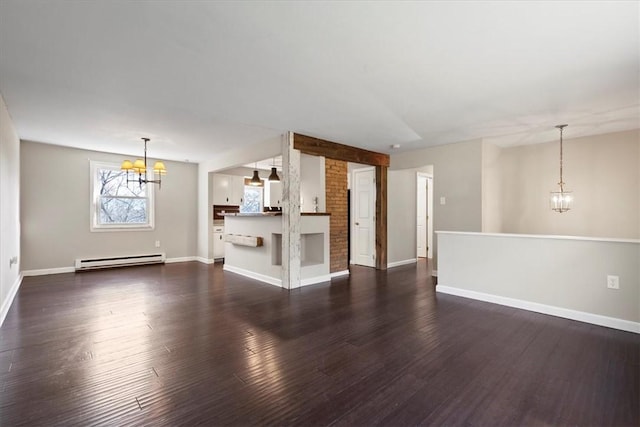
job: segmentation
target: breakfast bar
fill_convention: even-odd
[[[281,212],[265,212],[263,213],[237,213],[225,214],[225,249],[224,270],[239,274],[277,286],[282,286],[282,242],[283,218]],[[300,286],[323,282],[330,280],[329,237],[329,221],[330,217],[328,213],[301,213],[300,224],[301,264],[301,275]]]

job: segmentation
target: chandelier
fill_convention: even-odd
[[[121,170],[126,171],[127,175],[127,182],[138,182],[139,185],[151,183],[156,184],[161,188],[161,177],[167,173],[164,163],[161,161],[156,161],[153,167],[153,171],[154,175],[157,175],[158,180],[147,179],[147,143],[151,140],[148,138],[141,138],[144,142],[144,159],[137,159],[133,163],[129,160],[124,160],[121,166]],[[130,171],[134,174],[134,179],[130,179],[129,176]]]
[[[572,192],[565,189],[565,184],[563,181],[563,131],[564,127],[569,126],[565,124],[554,126],[560,130],[560,179],[558,183],[558,191],[550,191],[550,206],[552,210],[561,213],[565,212],[571,209],[571,204],[573,201]]]

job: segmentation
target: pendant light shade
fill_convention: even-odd
[[[257,169],[253,171],[253,175],[250,181],[250,184],[256,186],[258,186],[262,184],[262,182],[259,176],[258,170]]]
[[[563,180],[563,128],[569,125],[565,124],[556,126],[560,131],[560,179],[558,183],[558,191],[550,191],[550,206],[553,211],[560,213],[570,210],[573,200],[573,196],[571,191],[566,190]]]
[[[272,167],[271,169],[271,173],[268,178],[269,181],[280,181],[280,179],[278,175],[277,176],[277,171],[276,167]]]

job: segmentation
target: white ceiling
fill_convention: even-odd
[[[140,153],[142,136],[151,137],[150,156],[197,162],[213,158],[222,151],[268,140],[288,130],[386,153],[392,144],[401,144],[400,151],[479,138],[505,146],[556,140],[556,123],[568,123],[566,138],[639,128],[639,2],[582,1],[550,2],[315,2],[47,1],[0,0],[0,89],[22,139],[123,153]]]

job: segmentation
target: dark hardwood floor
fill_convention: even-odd
[[[186,263],[26,278],[0,332],[0,425],[378,425],[462,425],[466,426],[529,425],[640,425],[640,335],[436,293],[425,262],[383,271],[353,267],[351,276],[289,292],[222,271],[221,266]]]

